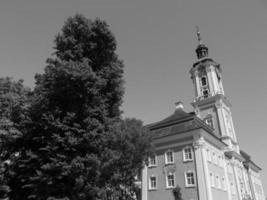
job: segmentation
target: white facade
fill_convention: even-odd
[[[155,136],[153,141],[155,146],[156,151],[155,156],[149,159],[149,165],[144,168],[142,174],[142,200],[159,200],[172,198],[172,191],[178,185],[181,189],[182,195],[184,199],[195,200],[265,200],[265,197],[259,173],[261,169],[252,161],[249,155],[240,149],[234,127],[231,110],[231,105],[225,95],[222,80],[221,69],[220,65],[208,57],[208,49],[201,41],[196,50],[198,60],[193,66],[190,71],[192,81],[194,85],[195,97],[192,103],[195,113],[186,113],[183,109],[182,102],[176,103],[176,110],[174,114],[159,122],[148,126]]]

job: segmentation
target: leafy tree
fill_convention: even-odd
[[[7,166],[10,161],[12,153],[13,146],[8,144],[13,143],[13,141],[22,134],[19,130],[20,123],[26,118],[26,111],[29,104],[30,94],[31,94],[30,89],[25,87],[23,84],[23,80],[15,81],[9,77],[0,78],[0,199],[5,198],[9,189],[4,178],[3,173],[7,170]]]
[[[28,112],[29,119],[25,120],[21,129],[22,135],[15,142],[17,155],[11,164],[6,175],[11,191],[9,195],[11,199],[61,200],[110,199],[130,199],[134,190],[134,177],[142,167],[150,146],[148,135],[140,121],[133,119],[121,120],[121,107],[123,92],[123,64],[116,54],[116,41],[107,24],[99,19],[92,21],[81,15],[77,15],[68,19],[55,40],[55,57],[48,59],[44,74],[36,74],[36,86],[33,93],[32,102]]]

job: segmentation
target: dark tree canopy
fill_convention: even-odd
[[[10,165],[9,170],[6,175],[11,191],[9,195],[11,199],[33,199],[40,200],[53,199],[57,200],[64,199],[68,200],[107,199],[111,197],[115,199],[132,199],[134,188],[134,177],[142,167],[150,148],[149,136],[143,127],[140,121],[133,119],[122,120],[120,107],[122,103],[123,91],[123,64],[116,53],[116,41],[107,24],[99,19],[92,21],[81,15],[77,15],[68,19],[55,40],[55,57],[49,58],[43,74],[36,75],[36,86],[33,92],[32,102],[28,110],[27,118],[21,127],[22,136],[15,141],[17,155]]]
[[[22,80],[16,81],[9,77],[0,78],[0,199],[5,197],[9,189],[4,179],[3,175],[7,169],[7,165],[11,158],[14,147],[11,145],[15,139],[21,136],[20,127],[21,122],[26,119],[26,111],[29,104],[30,97],[31,93],[29,88],[24,87]]]

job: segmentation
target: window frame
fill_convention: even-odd
[[[157,157],[158,156],[154,155],[153,154],[155,162],[156,163],[152,164],[151,161],[152,160],[150,155],[148,158],[148,167],[156,167],[157,165]]]
[[[203,75],[205,76],[203,76],[200,78],[201,86],[201,87],[205,87],[208,86],[207,76]],[[204,80],[205,78],[205,85],[203,85],[203,81],[201,80]]]
[[[193,153],[193,148],[191,146],[187,146],[183,148],[183,162],[189,162],[194,160]],[[189,150],[189,152],[186,152],[186,150]],[[191,158],[188,157],[192,156],[191,157]]]
[[[213,151],[212,154],[212,159],[214,164],[217,165],[218,165],[217,155],[215,151]]]
[[[211,116],[206,118],[205,117],[204,121],[210,128],[214,129],[214,125],[213,118]]]
[[[185,172],[184,173],[185,183],[185,187],[189,188],[192,187],[196,187],[196,181],[195,172],[190,170]],[[192,184],[188,182],[189,178],[193,179],[191,181],[195,183]],[[189,177],[188,174],[192,174],[192,177]]]
[[[212,161],[211,156],[211,150],[207,148],[206,150],[206,154],[207,158],[206,158],[208,162],[211,162]]]
[[[215,186],[219,189],[221,189],[221,180],[219,175],[217,174],[215,177]]]
[[[221,178],[221,189],[225,191],[226,189],[226,184],[225,177],[223,175]]]
[[[215,187],[215,183],[214,176],[213,172],[209,172],[209,176],[211,185],[211,187]]]
[[[203,98],[208,98],[209,96],[209,90],[206,88],[202,90],[202,94]],[[204,93],[207,92],[206,94]]]
[[[175,178],[175,173],[171,172],[169,172],[166,176],[166,188],[168,189],[176,187],[175,186],[175,181],[176,183]],[[169,178],[170,174],[173,178],[173,179],[172,182],[173,180],[173,185],[169,185]]]
[[[149,190],[157,190],[157,176],[155,175],[150,175],[149,178]],[[155,187],[152,187],[152,182],[151,178],[155,178]]]
[[[165,165],[174,164],[174,151],[172,150],[167,150],[165,153]],[[168,153],[171,153],[172,157],[172,161],[168,161]]]

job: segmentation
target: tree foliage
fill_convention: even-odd
[[[26,113],[27,107],[29,103],[31,92],[29,88],[24,87],[22,80],[16,81],[9,77],[0,78],[0,199],[5,198],[9,189],[4,178],[4,174],[7,170],[7,166],[10,161],[14,147],[11,145],[16,138],[20,137],[21,133],[19,128],[22,121],[26,120]]]
[[[134,119],[122,120],[120,108],[124,91],[123,86],[123,64],[116,53],[116,41],[107,24],[99,19],[92,21],[81,15],[76,15],[66,21],[60,33],[56,36],[54,57],[48,59],[44,73],[36,75],[36,85],[26,119],[21,127],[21,137],[17,138],[13,144],[16,148],[17,155],[10,165],[6,178],[11,190],[9,194],[10,199],[62,200],[109,199],[130,199],[133,195],[134,187],[134,177],[141,168],[150,150],[150,139],[141,122]]]

